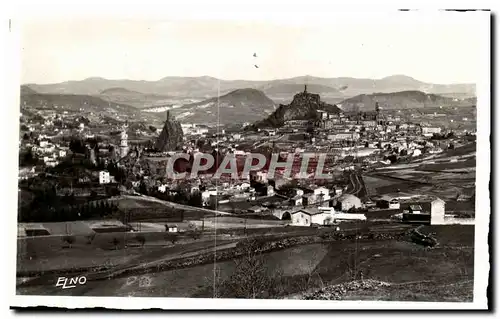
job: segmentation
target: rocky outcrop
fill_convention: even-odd
[[[254,124],[254,128],[275,127],[281,127],[286,121],[293,120],[316,120],[318,116],[318,110],[322,110],[336,114],[342,111],[335,105],[331,105],[321,101],[319,94],[314,94],[307,92],[307,86],[304,91],[295,95],[292,102],[288,105],[280,104],[277,110],[264,120]]]
[[[183,133],[182,128],[180,122],[176,121],[175,119],[171,118],[169,113],[167,113],[167,119],[161,132],[155,144],[155,149],[162,152],[173,151],[178,149],[182,146],[183,138]]]
[[[380,288],[381,289],[392,286],[391,284],[386,282],[368,279],[369,280],[358,280],[344,283],[336,285],[328,286],[324,288],[310,293],[306,293],[300,297],[300,299],[309,300],[342,300],[345,295],[351,292],[358,292],[364,290],[372,292]]]

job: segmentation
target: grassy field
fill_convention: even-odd
[[[130,265],[133,261],[144,262],[157,259],[164,256],[177,255],[195,250],[206,249],[214,244],[213,235],[207,234],[200,239],[196,240],[187,235],[182,235],[177,238],[175,245],[165,237],[169,233],[161,232],[153,232],[149,233],[140,233],[145,239],[144,247],[137,238],[137,233],[98,233],[90,245],[85,236],[75,236],[75,242],[69,247],[68,243],[64,242],[61,236],[49,236],[18,239],[17,272],[58,271],[65,271],[73,269],[82,269],[94,267],[114,267],[122,265]],[[226,240],[218,239],[217,244],[225,244]],[[113,241],[114,237],[118,240],[116,248]]]
[[[434,281],[422,281],[414,283],[409,283],[393,284],[389,287],[383,287],[376,290],[359,290],[354,292],[349,291],[343,296],[342,300],[354,300],[399,301],[430,301],[453,302],[473,302],[473,280],[465,280],[456,282],[444,283],[436,285]]]
[[[350,275],[362,272],[364,278],[389,282],[394,286],[373,292],[350,292],[344,299],[447,301],[467,301],[472,299],[472,283],[474,271],[473,252],[474,226],[425,226],[421,232],[434,233],[439,243],[438,247],[430,249],[405,241],[387,240],[364,240],[335,242],[298,246],[265,254],[265,265],[269,276],[275,276],[279,272],[279,280],[284,296],[328,285],[341,283],[353,279]],[[235,270],[235,264],[232,260],[215,263],[137,276],[129,276],[108,280],[104,286],[101,282],[89,282],[84,286],[70,292],[49,287],[45,289],[34,287],[20,289],[19,293],[31,294],[37,293],[62,295],[66,294],[92,296],[151,296],[174,297],[213,297],[214,277],[222,282],[230,277]]]

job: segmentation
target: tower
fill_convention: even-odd
[[[307,93],[307,84],[305,84],[304,93]]]
[[[128,140],[128,135],[126,131],[127,127],[127,125],[125,125],[121,134],[120,145],[120,158],[126,157],[129,151]]]

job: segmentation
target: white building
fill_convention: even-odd
[[[110,178],[110,173],[107,171],[100,171],[99,174],[99,183],[102,184],[106,184],[110,183],[111,179]]]
[[[439,127],[422,127],[422,135],[427,136],[432,136],[434,134],[440,134],[441,132],[441,128]]]
[[[255,177],[255,181],[262,183],[266,183],[268,180],[268,173],[266,172],[261,171],[257,171]]]
[[[347,211],[352,208],[361,208],[362,204],[361,200],[357,197],[351,194],[343,194],[338,198],[338,202],[341,210],[343,211]]]
[[[174,232],[174,233],[178,232],[178,226],[176,225],[170,225],[166,226],[168,227],[168,232]]]
[[[431,225],[435,225],[444,224],[445,222],[445,201],[439,198],[437,198],[432,201],[431,202]]]
[[[202,205],[205,206],[209,206],[210,204],[210,200],[211,196],[217,196],[217,190],[213,189],[209,189],[211,190],[206,190],[201,193],[202,201]]]
[[[312,215],[316,213],[310,210],[302,209],[291,213],[291,221],[293,226],[310,226],[312,223]]]
[[[329,134],[327,137],[328,140],[337,141],[354,140],[358,140],[360,136],[359,133],[353,132],[343,132],[345,133]]]
[[[412,156],[416,157],[421,155],[422,153],[420,149],[416,149],[414,150],[413,151]]]
[[[266,195],[269,196],[273,196],[275,193],[274,187],[272,185],[268,185],[266,189]]]
[[[158,187],[158,191],[162,193],[165,193],[167,189],[167,184],[163,184],[159,186]]]
[[[343,213],[336,211],[332,208],[316,208],[312,209],[301,209],[297,211],[291,213],[291,222],[293,226],[311,226],[312,224],[321,225],[331,225],[340,220],[366,220],[366,216],[363,214],[351,214]]]
[[[291,200],[295,206],[299,206],[303,205],[303,202],[302,195],[297,195],[293,197],[292,198]]]
[[[314,190],[313,192],[319,200],[328,201],[330,198],[329,191],[330,190],[325,187],[319,187],[315,189]]]
[[[246,182],[244,182],[238,185],[240,190],[244,191],[249,190],[250,186],[251,186],[250,183]]]

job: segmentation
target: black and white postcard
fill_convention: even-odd
[[[3,107],[12,111],[12,143],[18,166],[8,167],[13,205],[3,214],[11,216],[9,245],[16,249],[5,261],[16,270],[11,307],[46,306],[73,308],[102,307],[117,309],[399,309],[418,308],[479,309],[487,307],[486,290],[490,271],[488,245],[490,210],[490,12],[418,11],[340,12],[305,12],[262,13],[248,11],[195,14],[165,12],[147,15],[56,15],[11,19],[12,39],[20,48],[15,99]]]

